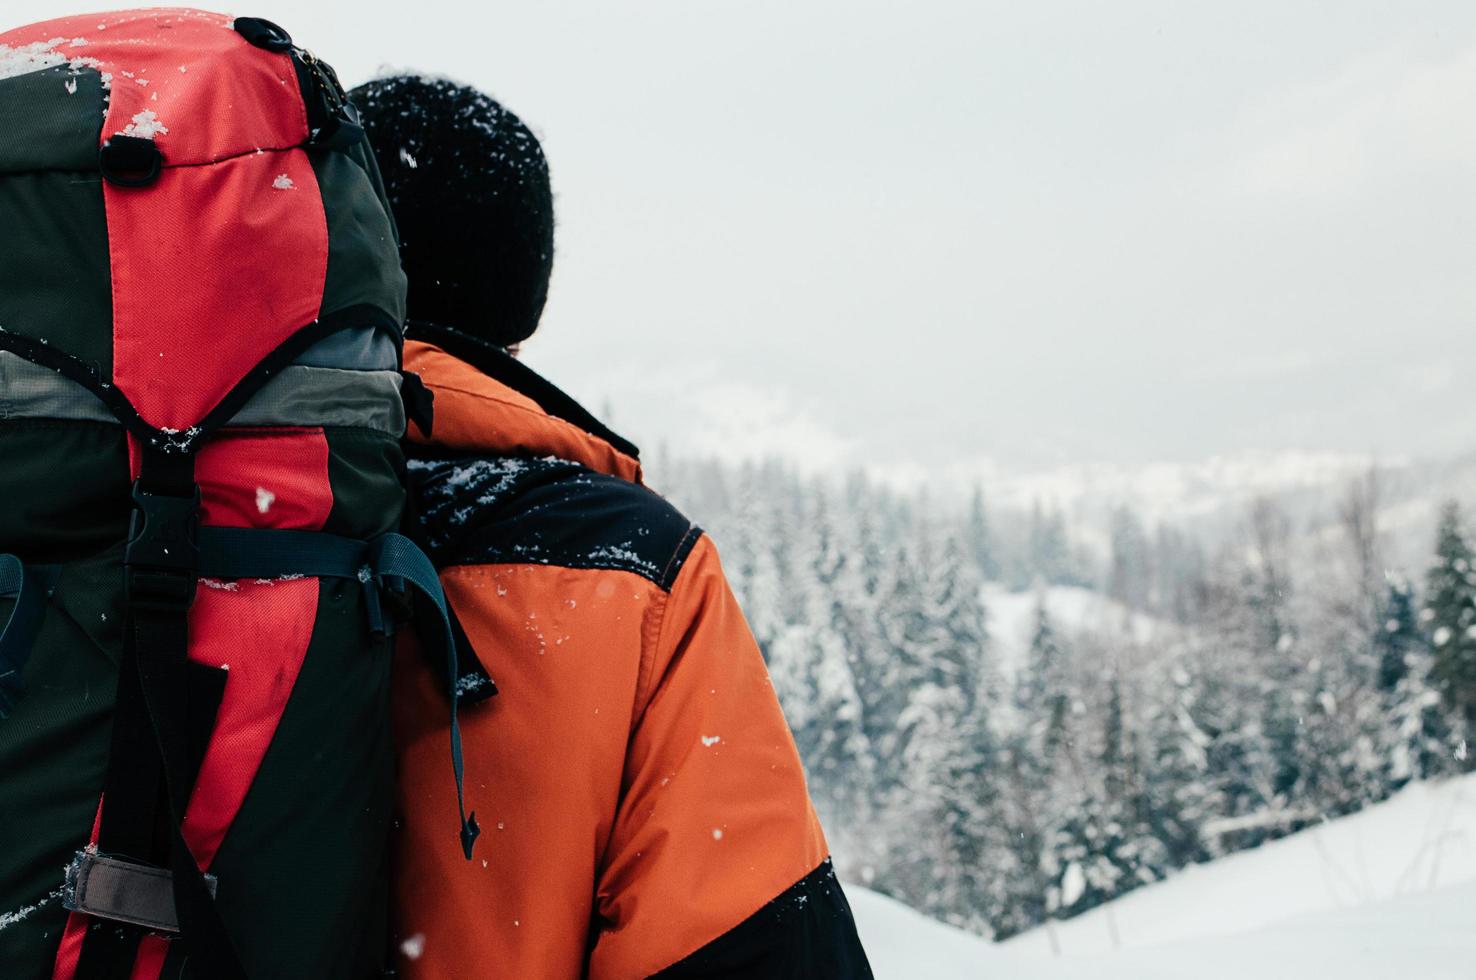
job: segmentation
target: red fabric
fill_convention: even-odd
[[[159,936],[149,935],[141,940],[137,957],[129,980],[158,980],[169,950],[168,940]]]
[[[0,34],[0,43],[16,46],[39,43],[65,58],[78,59],[112,76],[103,141],[118,133],[151,136],[163,153],[166,169],[154,185],[125,189],[104,182],[113,290],[114,382],[152,426],[184,430],[197,422],[268,352],[319,314],[329,249],[326,220],[315,176],[301,145],[309,130],[291,58],[253,47],[231,28],[229,17],[197,11],[165,9],[65,18]]]
[[[184,820],[184,835],[201,867],[208,867],[248,791],[286,705],[310,641],[317,610],[318,579],[202,584],[190,613],[191,659],[214,666],[228,666],[230,673],[214,730]],[[328,473],[329,448],[322,430],[229,431],[205,446],[197,459],[196,476],[202,490],[202,522],[209,525],[321,530],[334,503]]]
[[[294,69],[288,56],[252,47],[232,27],[232,18],[224,14],[179,8],[158,8],[72,16],[20,27],[0,34],[0,43],[14,47],[58,41],[51,49],[63,57],[112,76],[109,103],[102,138],[125,131],[138,113],[151,111],[168,130],[153,136],[169,164],[196,164],[255,151],[297,146],[307,138],[308,126]]]
[[[214,729],[184,820],[185,838],[201,867],[209,867],[257,772],[289,698],[311,638],[317,608],[319,580],[310,578],[290,581],[230,583],[223,587],[203,587],[191,612],[191,660],[217,667],[229,667],[229,677]]]
[[[200,866],[208,869],[246,796],[277,727],[305,657],[315,623],[319,582],[312,578],[281,581],[202,582],[190,613],[190,659],[230,670],[216,722],[184,819],[183,834]],[[328,471],[329,449],[322,429],[227,430],[201,448],[195,472],[202,494],[202,523],[210,525],[321,530],[334,502]],[[68,920],[57,955],[53,980],[73,980],[86,920],[74,913]],[[168,950],[168,941],[150,936],[142,942],[130,980],[157,980]],[[137,477],[140,461],[136,443],[130,438],[130,470]],[[97,842],[97,822],[89,840]]]
[[[197,458],[196,480],[201,487],[201,524],[224,527],[255,527],[317,530],[325,524],[333,503],[328,487],[328,446],[321,428],[277,428],[227,429],[204,445]],[[129,439],[130,470],[135,479],[140,469],[137,441]]]
[[[318,316],[327,264],[327,226],[316,178],[304,151],[297,149],[239,157],[209,167],[169,168],[152,187],[133,189],[104,184],[113,285],[114,382],[149,424],[162,428],[186,429],[197,422],[270,351]]]

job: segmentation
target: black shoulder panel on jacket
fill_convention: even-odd
[[[701,532],[663,498],[645,488],[565,460],[497,457],[410,459],[408,473],[424,546],[436,565],[516,563],[622,570],[643,576],[668,591]]]
[[[652,980],[805,980],[816,977],[831,980],[872,980],[873,975],[856,930],[853,914],[828,858],[820,866],[733,929],[676,964],[654,975]]]

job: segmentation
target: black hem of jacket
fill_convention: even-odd
[[[829,857],[821,865],[734,928],[687,957],[654,975],[650,980],[759,980],[872,980],[873,974],[859,938],[852,912]]]

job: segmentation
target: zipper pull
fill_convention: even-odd
[[[271,52],[288,54],[297,75],[307,115],[309,130],[308,145],[333,149],[346,149],[362,140],[364,134],[353,113],[345,91],[334,69],[307,49],[295,44],[287,30],[264,18],[237,17],[231,26],[252,45]]]
[[[299,71],[299,78],[307,108],[310,131],[308,145],[332,149],[344,150],[362,141],[365,135],[353,112],[346,93],[334,69],[305,48],[293,46],[290,53]]]

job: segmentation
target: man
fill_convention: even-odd
[[[409,654],[399,659],[395,710],[400,780],[396,899],[401,974],[433,978],[871,977],[846,899],[832,872],[795,749],[760,655],[705,535],[643,485],[637,450],[507,353],[533,334],[544,306],[553,256],[553,213],[547,166],[538,142],[521,122],[489,97],[448,81],[394,76],[354,90],[400,230],[402,259],[410,284],[406,370],[418,374],[435,397],[431,431],[412,434],[409,475],[423,540],[441,571],[448,599],[481,668],[461,677],[468,805],[476,808],[484,832],[469,863],[446,825],[456,799],[444,761],[446,705],[435,669]]]

